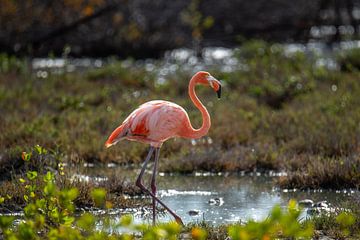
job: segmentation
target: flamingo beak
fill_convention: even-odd
[[[219,99],[221,98],[221,85],[219,85],[219,88],[216,92]]]

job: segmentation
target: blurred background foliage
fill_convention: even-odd
[[[124,57],[130,56],[139,58],[158,57],[166,50],[182,47],[200,48],[204,46],[223,46],[230,47],[241,43],[243,39],[260,38],[269,41],[296,41],[304,42],[310,39],[321,39],[330,43],[336,41],[357,38],[359,33],[360,7],[360,0],[333,1],[319,0],[310,1],[302,0],[295,1],[277,0],[263,1],[227,0],[220,2],[213,0],[179,0],[171,1],[161,0],[157,1],[141,0],[73,0],[52,1],[30,0],[26,1],[0,0],[0,51],[20,55],[46,56],[51,52],[57,55],[61,55],[65,46],[70,46],[72,56],[105,56],[112,54]]]

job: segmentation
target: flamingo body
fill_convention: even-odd
[[[182,136],[182,133],[189,129],[189,117],[185,110],[180,106],[172,102],[160,100],[154,100],[145,103],[140,106],[130,114],[118,128],[113,131],[105,145],[109,147],[114,144],[123,139],[145,143],[149,144],[154,147],[160,147],[163,142],[173,137]]]
[[[220,98],[221,90],[221,85],[219,81],[206,72],[200,71],[193,76],[190,81],[188,91],[191,100],[201,113],[203,121],[202,126],[198,129],[194,129],[185,110],[180,106],[174,103],[168,101],[158,100],[150,101],[141,105],[136,109],[124,120],[122,124],[113,131],[105,143],[106,148],[114,145],[123,139],[150,144],[150,149],[140,173],[136,181],[136,185],[151,196],[153,200],[153,222],[155,225],[155,209],[156,203],[160,204],[174,217],[177,222],[182,224],[181,218],[161,201],[156,195],[156,186],[155,179],[160,148],[165,140],[173,137],[198,138],[206,135],[211,125],[210,116],[205,107],[198,98],[195,93],[195,86],[199,84],[209,86],[215,90]],[[154,168],[151,180],[151,191],[143,185],[142,180],[147,164],[151,158],[155,150],[155,155]]]

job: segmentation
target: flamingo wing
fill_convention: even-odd
[[[154,146],[160,146],[163,142],[172,137],[176,137],[183,124],[184,120],[188,119],[186,112],[181,106],[167,101],[155,100],[143,104],[131,113],[118,128],[113,131],[105,145],[108,147],[115,144],[123,138],[133,141],[148,143]]]

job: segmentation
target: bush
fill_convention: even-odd
[[[134,239],[134,235],[140,235],[144,239],[154,240],[157,239],[179,239],[182,235],[187,234],[186,229],[174,222],[160,224],[153,226],[141,224],[134,224],[131,216],[126,215],[121,217],[119,222],[115,222],[106,217],[101,220],[102,224],[100,226],[98,217],[90,213],[84,213],[79,216],[75,216],[75,208],[74,201],[78,196],[79,192],[77,188],[63,189],[59,189],[54,182],[56,177],[52,172],[48,172],[44,175],[40,175],[35,171],[28,171],[26,179],[18,179],[21,183],[21,187],[25,193],[23,197],[26,203],[24,209],[24,219],[16,224],[13,216],[0,216],[0,228],[3,234],[6,239],[87,239]],[[229,227],[228,232],[229,236],[233,239],[274,239],[279,236],[301,238],[310,238],[313,233],[313,227],[311,223],[303,224],[299,222],[300,211],[295,201],[290,201],[288,208],[285,212],[278,206],[274,207],[268,219],[258,222],[254,221],[250,221],[244,225],[234,225]],[[93,199],[98,208],[111,208],[112,204],[106,201],[106,192],[102,189],[94,189],[92,193]],[[190,232],[190,236],[194,239],[206,239],[207,235],[207,230],[196,226],[192,226]],[[46,184],[39,190],[36,181],[38,178]],[[11,200],[0,197],[0,204]],[[127,229],[122,233],[118,233],[118,228]],[[352,224],[348,224],[344,227],[348,227]]]
[[[28,65],[25,59],[20,59],[14,56],[10,56],[4,53],[0,53],[0,74],[15,73],[25,74],[28,70]]]
[[[360,70],[360,48],[355,48],[353,49],[345,50],[338,55],[337,58],[341,70],[345,71],[349,71]]]
[[[290,101],[298,95],[311,91],[314,87],[314,70],[312,66],[313,62],[304,55],[304,53],[299,52],[292,54],[287,54],[282,46],[278,44],[270,44],[263,41],[256,40],[247,42],[237,50],[236,55],[243,69],[242,72],[237,72],[231,73],[229,78],[230,84],[244,92],[249,93],[260,101],[274,108],[281,108],[283,104]]]

